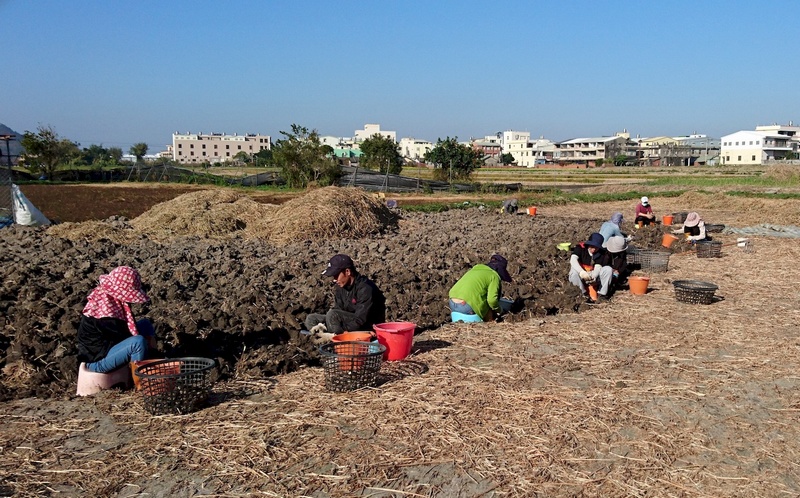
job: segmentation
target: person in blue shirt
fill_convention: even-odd
[[[628,237],[620,231],[620,226],[623,221],[623,215],[619,212],[615,212],[611,217],[609,221],[604,222],[601,226],[599,232],[603,237],[602,247],[606,249],[609,238],[616,236]]]

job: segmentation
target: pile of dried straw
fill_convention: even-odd
[[[266,231],[254,230],[250,236],[267,238],[276,245],[298,240],[309,240],[328,237],[348,237],[357,238],[376,234],[393,222],[393,215],[378,198],[360,189],[352,188],[324,187],[307,193],[280,206],[266,225]]]
[[[280,206],[259,203],[247,196],[231,190],[204,190],[181,195],[171,200],[156,205],[130,222],[131,230],[116,227],[104,222],[66,223],[52,227],[49,232],[53,236],[74,240],[87,239],[94,242],[103,238],[123,244],[143,235],[153,240],[164,241],[183,236],[195,236],[211,238],[222,238],[237,235],[249,238],[264,238],[276,244],[283,244],[296,240],[308,240],[332,236],[358,238],[378,233],[393,221],[393,215],[378,199],[360,189],[331,187],[311,191]]]

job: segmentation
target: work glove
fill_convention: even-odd
[[[584,270],[582,270],[579,274],[580,278],[585,281],[592,281],[593,279],[592,275],[588,272]]]
[[[618,278],[619,276],[619,272],[617,271],[613,271],[613,278]]]
[[[310,331],[313,334],[319,334],[327,332],[327,328],[325,324],[324,323],[320,323],[311,328]]]

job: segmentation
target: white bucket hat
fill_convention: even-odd
[[[610,253],[618,253],[627,250],[627,243],[625,237],[619,236],[613,236],[609,238],[607,243],[606,248]]]
[[[644,205],[648,205],[649,201],[648,197],[647,196],[643,196],[642,198],[641,196],[641,204]]]

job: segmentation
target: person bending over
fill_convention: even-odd
[[[512,279],[507,270],[507,260],[499,254],[494,254],[487,264],[478,264],[473,267],[458,280],[449,291],[449,308],[454,312],[470,315],[478,315],[482,321],[489,321],[494,319],[494,313],[500,314],[501,309],[499,301],[501,294],[501,281],[512,282]]]

